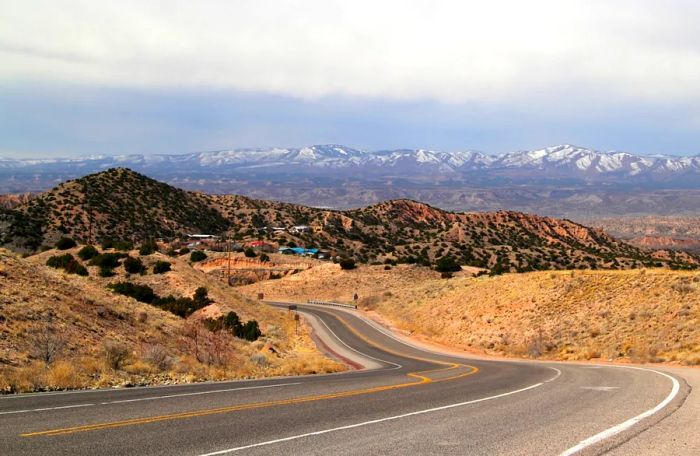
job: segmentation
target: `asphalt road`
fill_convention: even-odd
[[[0,454],[102,455],[305,454],[401,455],[412,454],[500,454],[541,455],[566,453],[595,454],[615,448],[616,454],[624,454],[640,434],[680,407],[688,391],[684,382],[657,371],[618,367],[468,359],[430,352],[407,344],[349,311],[298,305],[313,324],[325,348],[346,360],[372,368],[337,374],[172,386],[25,395],[0,398]]]

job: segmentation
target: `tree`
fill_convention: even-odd
[[[437,261],[435,266],[435,270],[442,273],[449,273],[461,271],[461,267],[453,257],[449,256],[444,256]]]
[[[76,242],[72,239],[67,237],[63,237],[58,240],[56,244],[56,248],[59,250],[66,250],[77,246]]]
[[[153,271],[154,274],[160,274],[168,272],[171,270],[171,263],[166,261],[161,261],[159,260],[154,264]]]
[[[52,256],[47,260],[46,265],[57,269],[64,269],[67,273],[80,275],[81,276],[87,276],[88,272],[86,268],[75,259],[70,253],[67,253],[63,255],[58,255]]]
[[[149,303],[153,303],[157,297],[154,292],[153,289],[145,285],[139,285],[128,282],[120,282],[109,285],[108,288],[112,289],[116,293],[131,297],[140,302]]]
[[[348,258],[344,258],[339,261],[339,264],[342,270],[351,270],[356,268],[356,264],[354,260]]]
[[[145,268],[140,258],[137,258],[129,256],[124,260],[122,264],[126,272],[133,274],[141,273],[145,271]]]
[[[205,307],[214,301],[208,297],[208,289],[204,287],[200,287],[196,289],[192,299],[199,308]]]
[[[155,241],[151,240],[146,242],[145,242],[141,245],[139,249],[139,253],[141,256],[145,256],[150,255],[154,253],[158,250],[158,247]]]
[[[256,320],[249,320],[242,326],[240,335],[238,336],[249,341],[254,341],[258,339],[262,334],[259,328],[258,324]]]
[[[101,245],[103,250],[112,248],[119,251],[127,251],[132,249],[133,245],[130,241],[120,240],[109,239],[105,239]]]
[[[128,256],[124,253],[103,253],[93,257],[89,262],[89,265],[93,265],[106,268],[113,269],[119,265],[119,260]]]
[[[251,248],[247,248],[244,252],[245,257],[252,258],[256,257],[257,255],[253,249]]]
[[[79,250],[77,254],[79,258],[85,261],[89,260],[96,256],[99,253],[95,247],[91,245],[85,245],[84,247]]]
[[[55,360],[61,356],[67,343],[67,339],[64,334],[56,330],[53,324],[53,316],[49,315],[44,325],[30,334],[32,345],[32,356],[44,362],[47,367],[51,365]]]
[[[190,262],[197,262],[205,260],[207,257],[206,253],[202,251],[198,250],[191,252],[190,258]]]
[[[223,326],[231,331],[234,336],[238,334],[242,326],[240,319],[236,313],[231,311],[223,317]]]

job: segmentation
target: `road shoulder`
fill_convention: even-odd
[[[645,456],[655,456],[660,454],[669,455],[700,455],[700,435],[697,431],[700,424],[700,369],[677,367],[661,367],[656,369],[685,379],[690,388],[690,392],[681,406],[673,413],[667,416],[655,425],[642,432],[620,446],[610,451],[609,455],[620,456],[626,455]]]

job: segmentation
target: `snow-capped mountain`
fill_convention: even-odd
[[[632,176],[652,168],[657,159],[637,156],[623,152],[601,152],[570,145],[561,145],[538,150],[518,152],[506,155],[497,160],[500,166],[511,168],[533,169],[545,171],[567,171],[592,175],[609,173],[626,174]]]
[[[0,180],[12,179],[15,183],[32,176],[50,176],[56,179],[75,177],[115,166],[127,167],[154,176],[171,180],[244,178],[248,180],[313,177],[340,180],[346,179],[385,178],[462,181],[466,184],[491,183],[536,183],[559,181],[586,183],[604,182],[614,184],[657,185],[666,184],[690,186],[700,188],[700,156],[685,157],[673,156],[641,156],[619,151],[603,152],[571,145],[562,145],[529,151],[521,151],[500,155],[489,155],[474,151],[447,152],[421,149],[382,150],[373,152],[363,151],[340,145],[317,145],[301,148],[281,148],[225,150],[175,155],[129,155],[107,156],[99,155],[82,158],[50,159],[0,159]]]

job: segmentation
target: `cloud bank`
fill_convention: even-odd
[[[28,1],[5,2],[0,12],[0,83],[58,83],[138,89],[206,89],[264,93],[308,99],[336,96],[380,98],[395,100],[429,100],[444,103],[487,103],[555,99],[561,96],[657,103],[691,103],[700,99],[700,2],[689,0],[664,1],[652,0],[556,0],[426,1],[422,0],[188,1]]]

